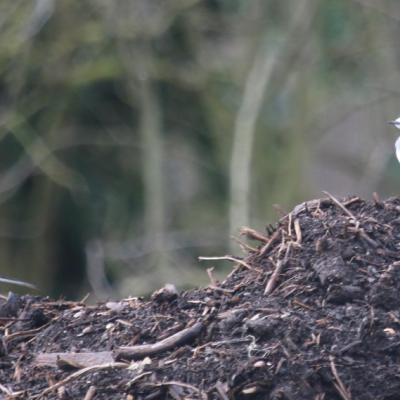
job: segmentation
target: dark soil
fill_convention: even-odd
[[[226,399],[400,400],[400,199],[367,202],[358,198],[340,200],[329,198],[299,205],[264,234],[247,229],[242,231],[248,238],[247,257],[238,259],[234,269],[224,282],[178,294],[167,288],[156,293],[147,301],[133,298],[95,306],[36,297],[10,295],[0,308],[0,399]]]

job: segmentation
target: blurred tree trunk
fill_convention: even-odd
[[[143,146],[142,157],[142,167],[144,190],[144,215],[145,237],[151,238],[154,244],[153,263],[157,264],[166,262],[164,250],[165,220],[165,205],[163,168],[164,158],[162,131],[162,113],[157,94],[155,93],[154,84],[150,80],[144,69],[138,79],[140,110],[140,128],[141,142]]]
[[[252,152],[257,120],[263,101],[264,93],[269,81],[274,64],[275,57],[263,43],[255,55],[253,64],[247,77],[241,105],[236,118],[235,123],[230,170],[230,232],[232,233],[240,227],[249,225],[249,212],[250,206],[249,202],[251,186],[251,178]]]

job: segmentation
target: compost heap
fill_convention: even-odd
[[[312,399],[317,400],[400,399],[400,199],[365,201],[355,197],[340,200],[330,197],[301,204],[264,233],[245,228],[247,257],[224,257],[234,262],[234,269],[222,284],[212,281],[209,287],[179,294],[167,287],[157,292],[148,300],[133,298],[91,306],[76,302],[52,301],[46,298],[10,295],[1,307],[0,399],[223,399]]]

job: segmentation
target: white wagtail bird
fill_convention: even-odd
[[[400,136],[396,139],[395,146],[396,156],[399,162],[400,162]],[[400,130],[400,117],[398,117],[398,118],[392,121],[389,121],[389,124],[393,125],[398,129]]]

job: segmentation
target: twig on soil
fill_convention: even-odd
[[[222,260],[226,260],[238,263],[239,264],[250,270],[256,270],[256,269],[252,267],[244,261],[240,259],[236,258],[232,256],[226,255],[227,256],[211,257],[204,257],[202,256],[198,257],[198,260],[201,261],[209,261]]]
[[[360,228],[360,222],[351,211],[346,208],[342,203],[331,194],[327,191],[323,191],[323,193],[330,197],[331,200],[340,208],[351,218],[353,219],[356,224],[355,228],[355,232],[372,246],[375,248],[379,247],[379,244],[371,238],[369,236],[361,226]],[[353,201],[358,200],[358,198],[354,199],[353,200]]]
[[[10,317],[0,317],[0,321],[3,322],[19,322],[30,321],[30,318],[26,318]]]
[[[70,352],[40,353],[36,354],[35,361],[35,366],[46,366],[59,367],[63,365],[66,365],[70,367],[74,366],[77,368],[84,368],[89,367],[95,365],[102,365],[111,363],[114,361],[111,351],[101,351],[97,352]]]
[[[309,310],[313,310],[314,308],[297,299],[294,299],[293,302],[293,304],[297,305],[301,307]]]
[[[361,201],[362,200],[358,197],[353,197],[348,200],[342,203],[346,207],[348,207],[348,206]]]
[[[109,360],[112,356],[116,361],[122,358],[131,359],[137,359],[156,354],[170,349],[174,347],[185,343],[195,338],[201,331],[203,327],[203,322],[197,322],[192,326],[182,330],[160,341],[153,344],[149,344],[133,346],[121,347],[118,348],[112,352],[107,351],[90,353],[44,353],[37,355],[36,361],[38,366],[39,364],[53,365],[60,359],[64,360],[68,363],[76,365],[89,365],[89,366],[83,369],[92,368],[98,365],[111,365],[116,363],[106,362],[90,367],[90,363],[95,360]]]
[[[260,255],[264,255],[269,249],[275,241],[280,235],[281,234],[280,230],[276,230],[270,238],[268,242],[262,247],[260,251]]]
[[[277,279],[283,267],[283,263],[282,260],[279,260],[275,265],[275,269],[267,283],[267,284],[264,291],[264,295],[269,295],[274,289],[275,288]]]
[[[288,241],[286,236],[285,231],[282,230],[282,233],[281,242],[278,249],[277,256],[279,258],[281,257],[282,253],[286,251],[287,249],[287,243],[293,243],[291,239]]]
[[[113,352],[115,360],[118,360],[122,358],[127,359],[138,359],[157,354],[170,349],[176,346],[178,346],[192,340],[198,336],[203,328],[203,322],[197,322],[192,326],[184,329],[160,341],[153,344],[146,344],[140,345],[119,347]]]
[[[221,396],[222,400],[229,400],[229,399],[226,393],[227,391],[224,384],[220,381],[217,381],[215,385],[215,388],[220,396]]]
[[[294,227],[296,235],[296,243],[299,245],[301,245],[302,239],[302,233],[300,225],[299,219],[295,219],[294,223]]]
[[[249,245],[243,241],[238,238],[234,236],[231,236],[231,239],[237,243],[241,248],[241,250],[245,253],[254,252],[254,253],[258,251],[257,249]]]
[[[150,385],[155,387],[170,386],[178,386],[189,389],[198,394],[202,397],[199,398],[204,399],[206,399],[207,398],[204,392],[201,390],[192,385],[183,382],[175,381],[168,381],[164,382],[156,383],[152,385]]]
[[[374,203],[376,207],[382,207],[383,205],[380,198],[379,194],[377,192],[373,192],[372,196]]]
[[[94,386],[90,386],[85,395],[83,400],[92,400],[94,397],[96,393],[96,387]]]
[[[137,382],[144,377],[150,375],[154,373],[151,371],[147,371],[135,376],[133,379],[126,383],[127,388],[128,387],[131,387],[133,384]]]
[[[353,228],[352,227],[348,228],[349,231],[357,234],[363,239],[370,245],[374,248],[378,248],[379,246],[379,244],[368,235],[362,227],[359,227],[359,223]]]
[[[0,391],[6,394],[8,400],[9,399],[17,399],[24,394],[25,391],[23,390],[16,392],[14,392],[12,391],[2,384],[0,384]],[[3,398],[4,397],[0,397],[2,400]]]
[[[33,337],[44,329],[50,325],[50,322],[46,324],[34,329],[22,331],[20,331],[4,336],[3,339],[5,342],[7,344],[14,340],[18,338],[24,338]]]
[[[340,201],[327,191],[323,191],[322,193],[326,194],[338,207],[342,209],[345,213],[346,214],[355,221],[357,221],[357,219],[352,212],[345,207]]]
[[[285,358],[281,357],[277,364],[275,369],[274,374],[277,375],[281,369],[284,362],[286,361]]]
[[[245,336],[247,337],[242,338],[227,340],[218,341],[214,342],[208,342],[199,346],[192,350],[194,358],[201,350],[202,350],[208,347],[217,347],[227,345],[240,344],[244,343],[248,343],[252,341],[253,340],[248,337],[250,336]]]
[[[245,236],[250,239],[257,240],[266,243],[268,243],[269,240],[270,239],[253,229],[245,226],[244,226],[242,227],[241,227],[239,232],[241,236]]]
[[[226,294],[232,294],[236,291],[233,289],[228,289],[217,286],[207,286],[211,289],[216,290],[214,291],[219,291]]]
[[[210,281],[212,287],[216,287],[218,286],[213,274],[214,268],[215,267],[211,267],[206,269],[208,277],[209,277]]]
[[[90,296],[91,295],[90,291],[89,293],[85,293],[87,294],[79,301],[79,303],[86,304],[86,302]]]
[[[313,200],[305,202],[304,202],[298,205],[293,209],[292,213],[296,218],[301,212],[306,211],[307,213],[314,209],[319,209],[320,207],[320,199],[315,199],[317,200]],[[287,216],[283,217],[286,218]]]
[[[360,340],[355,340],[343,347],[337,351],[337,354],[343,354],[356,346],[357,346],[363,342]]]
[[[283,260],[278,260],[277,265],[276,263],[275,269],[267,283],[267,284],[264,291],[264,295],[268,295],[271,294],[274,289],[275,289],[278,277],[283,267],[287,262],[289,255],[291,247],[291,243],[289,243],[286,249],[286,252]]]
[[[373,247],[375,248],[379,247],[379,245],[376,241],[369,237],[369,236],[362,227],[358,230],[358,234]]]
[[[335,388],[336,388],[343,400],[351,400],[351,394],[348,390],[343,383],[343,382],[339,376],[337,371],[333,356],[329,356],[331,370],[334,377],[336,381],[336,383],[334,383]]]
[[[71,374],[64,379],[52,385],[38,394],[31,397],[31,399],[39,399],[51,392],[66,384],[71,382],[91,372],[109,369],[124,369],[129,367],[129,363],[117,362],[109,363],[99,365],[91,366],[80,370]]]

